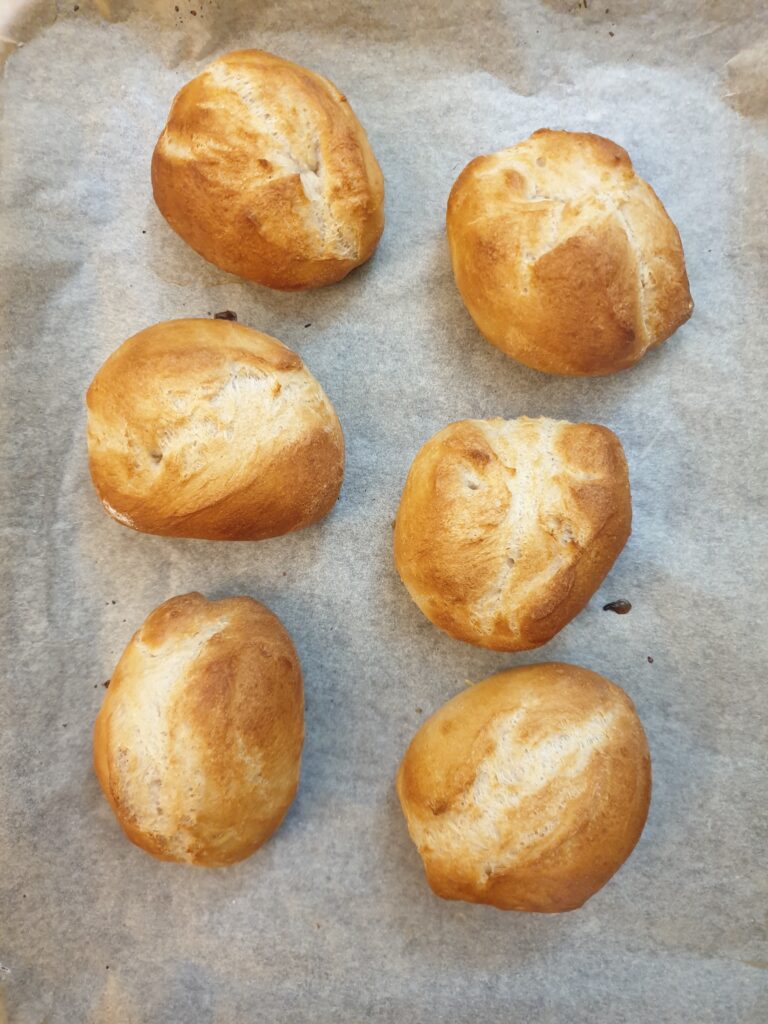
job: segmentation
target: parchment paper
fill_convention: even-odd
[[[675,1022],[756,1024],[768,1020],[766,910],[766,263],[768,188],[768,25],[761,0],[421,3],[297,2],[118,1],[37,3],[6,17],[0,188],[0,297],[2,301],[2,670],[0,710],[0,996],[11,1024],[254,1024],[278,1022]],[[653,748],[654,794],[648,827],[628,864],[583,910],[557,917],[530,916],[441,901],[430,894],[397,804],[392,779],[418,723],[470,680],[531,660],[567,660],[593,668],[624,686],[636,703]],[[349,456],[341,500],[326,521],[298,534],[254,545],[177,541],[134,534],[104,516],[87,477],[83,394],[98,365],[125,338],[154,321],[226,310],[299,350],[334,402],[345,429]],[[635,369],[600,380],[560,380],[523,369],[479,337],[453,286],[443,229],[444,205],[453,179],[471,157],[512,144],[542,126],[595,130],[625,145],[681,230],[696,307],[692,321]],[[161,601],[195,588],[211,596],[247,593],[269,604],[295,638],[306,676],[307,734],[300,794],[280,832],[257,855],[232,869],[209,871],[159,863],[124,840],[90,770],[91,726],[117,657],[146,614]],[[396,576],[391,557],[391,527],[407,468],[422,441],[452,419],[522,414],[602,421],[619,433],[629,458],[635,503],[632,539],[590,607],[545,648],[524,656],[489,653],[448,639],[420,614]],[[175,91],[213,55],[235,47],[263,47],[319,70],[342,87],[368,131],[387,183],[387,228],[373,261],[337,286],[292,296],[250,286],[207,265],[173,234],[152,204],[149,157]],[[624,618],[601,609],[620,596],[634,606]]]

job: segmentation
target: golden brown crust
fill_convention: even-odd
[[[430,887],[442,898],[489,904],[508,910],[559,912],[577,908],[605,884],[631,853],[642,831],[648,813],[651,785],[650,757],[643,729],[630,699],[619,687],[593,672],[571,665],[552,663],[524,667],[500,673],[461,692],[430,717],[416,733],[398,769],[397,790],[412,839],[420,852]]]
[[[128,838],[160,859],[210,866],[230,864],[251,855],[277,829],[297,791],[303,735],[303,689],[299,661],[290,638],[280,621],[264,606],[246,596],[211,602],[195,592],[170,599],[153,611],[129,643],[116,668],[94,727],[94,767],[102,788]]]
[[[301,528],[327,515],[338,495],[343,477],[344,445],[340,423],[323,390],[295,353],[270,336],[229,321],[191,319],[165,322],[138,333],[117,349],[98,371],[87,393],[89,465],[93,482],[106,510],[118,521],[143,532],[172,536],[230,540],[258,540]]]
[[[469,311],[483,336],[518,361],[544,372],[571,375],[600,375],[626,368],[638,361],[650,347],[665,341],[691,314],[693,308],[679,234],[652,188],[635,174],[627,152],[610,141],[594,134],[539,130],[523,142],[498,153],[473,159],[457,178],[449,197],[446,226],[456,284]]]
[[[416,455],[408,475],[394,527],[395,566],[412,597],[429,620],[455,638],[492,649],[514,651],[535,648],[547,642],[585,606],[623,548],[631,530],[631,500],[626,462],[619,439],[604,426],[523,417],[516,420],[467,420],[449,425],[429,440]]]
[[[152,158],[152,182],[156,204],[171,226],[201,256],[225,270],[271,288],[298,289],[335,283],[371,256],[383,229],[383,178],[364,131],[345,98],[327,78],[261,50],[234,51],[217,59],[178,92]]]

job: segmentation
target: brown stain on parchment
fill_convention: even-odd
[[[731,107],[744,116],[754,118],[768,118],[768,37],[755,45],[741,51],[725,64],[725,98]]]

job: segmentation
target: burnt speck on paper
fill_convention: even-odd
[[[304,325],[305,329],[310,327],[311,326],[311,322],[309,323],[307,323]]]
[[[417,714],[421,714],[423,713],[423,709],[420,707],[416,707],[416,709],[415,709]]]
[[[106,688],[110,687],[111,679],[108,679],[103,683],[103,687]]]
[[[632,605],[627,599],[619,599],[608,603],[603,606],[603,611],[611,611],[617,614],[624,615],[630,612]]]
[[[650,656],[647,656],[647,661],[649,664],[653,664],[654,660],[652,656],[648,655]]]
[[[236,322],[238,318],[236,313],[230,310],[223,310],[225,311],[218,312],[213,315],[213,319],[232,321]]]

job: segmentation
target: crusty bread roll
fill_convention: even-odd
[[[186,319],[156,324],[129,339],[109,357],[96,375],[87,392],[89,464],[93,482],[107,512],[124,525],[143,532],[170,536],[230,540],[256,540],[300,529],[327,514],[338,496],[343,476],[344,444],[340,423],[325,393],[294,352],[265,334],[225,320]]]
[[[229,53],[216,60],[178,92],[152,158],[152,182],[156,204],[173,229],[203,258],[234,274],[276,289],[299,289],[334,283],[371,257],[383,229],[383,178],[363,129],[343,95],[326,78],[286,60],[254,49]]]
[[[407,478],[395,524],[394,553],[398,572],[417,605],[433,623],[453,637],[484,647],[507,651],[531,649],[546,643],[584,607],[609,570],[631,532],[631,501],[626,461],[618,437],[601,425],[523,418],[512,420],[467,420],[449,425],[430,439],[416,455]]]
[[[609,880],[631,853],[646,823],[651,787],[650,759],[645,735],[631,700],[620,688],[595,673],[573,665],[550,663],[523,667],[504,672],[476,684],[450,700],[422,725],[405,753],[397,778],[397,790],[410,833],[422,858],[430,887],[442,898],[489,904],[505,910],[560,912],[578,908]]]
[[[520,362],[547,373],[574,375],[606,374],[634,365],[649,348],[664,341],[690,317],[693,308],[679,234],[652,188],[635,174],[628,154],[613,142],[596,135],[542,129],[514,147],[472,160],[455,182],[448,201],[447,232],[456,283],[469,312],[486,339]]]
[[[228,865],[249,856],[276,831],[297,791],[303,738],[303,692],[300,665],[290,637],[278,618],[262,605],[246,596],[208,602],[201,594],[192,593],[170,599],[153,611],[131,640],[116,667],[94,728],[94,767],[103,790],[129,840],[161,859],[210,866]]]

